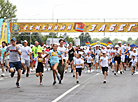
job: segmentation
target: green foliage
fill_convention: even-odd
[[[84,33],[86,34],[82,33],[81,33],[79,37],[80,41],[80,45],[83,46],[85,45],[86,41],[89,41],[91,44],[91,37],[89,33]]]
[[[0,0],[0,18],[11,19],[11,18],[15,18],[16,17],[15,12],[17,11],[16,6],[9,2],[9,0]]]

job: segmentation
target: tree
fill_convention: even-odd
[[[11,18],[15,18],[16,16],[15,12],[17,11],[16,6],[9,2],[9,0],[0,0],[0,18],[11,19]]]
[[[91,38],[89,33],[84,33],[86,34],[82,33],[79,35],[80,42],[81,40],[80,45],[83,46],[84,46],[86,42],[87,41],[91,42]]]

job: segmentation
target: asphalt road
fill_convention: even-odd
[[[54,87],[52,84],[53,82],[52,71],[45,71],[43,79],[43,85],[39,85],[39,78],[35,77],[35,73],[31,73],[29,77],[27,79],[23,74],[20,83],[21,88],[16,88],[15,84],[17,75],[16,74],[14,78],[10,78],[10,76],[8,72],[6,72],[6,76],[4,78],[0,77],[0,102],[53,102],[82,102],[138,102],[138,92],[137,88],[138,84],[138,76],[137,72],[136,74],[132,76],[130,71],[129,69],[122,75],[114,76],[112,72],[110,70],[107,79],[107,83],[105,84],[101,83],[103,82],[103,76],[100,69],[98,73],[94,71],[91,73],[85,73],[85,71],[83,71],[82,75],[83,76],[79,77],[80,83],[81,84],[76,84],[76,79],[72,77],[72,73],[69,72],[65,74],[65,76],[62,84],[61,85],[57,83]]]

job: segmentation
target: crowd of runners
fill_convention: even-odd
[[[82,72],[82,70],[86,69],[85,73],[92,73],[92,69],[99,73],[99,70],[96,69],[101,69],[102,72],[104,76],[104,80],[103,83],[106,83],[106,76],[108,76],[108,69],[111,68],[111,70],[115,76],[119,74],[124,74],[126,70],[126,68],[130,68],[132,72],[131,73],[133,76],[136,72],[137,66],[137,58],[138,58],[137,54],[138,51],[136,47],[131,48],[129,45],[123,44],[120,40],[117,45],[113,46],[112,45],[104,46],[97,45],[93,46],[79,46],[81,45],[75,46],[74,47],[71,41],[67,46],[64,42],[66,42],[62,39],[58,40],[60,45],[55,44],[51,44],[49,47],[45,45],[41,46],[40,46],[38,41],[35,41],[35,45],[27,46],[28,42],[24,39],[22,46],[21,44],[17,44],[16,38],[11,38],[11,45],[6,45],[8,44],[4,41],[2,42],[2,46],[0,50],[1,60],[0,58],[1,62],[2,73],[1,77],[5,77],[5,71],[9,71],[11,73],[11,77],[14,77],[15,71],[17,71],[17,78],[16,85],[19,89],[20,86],[19,83],[21,76],[21,74],[26,74],[26,77],[29,77],[29,74],[34,71],[36,72],[36,77],[40,77],[40,85],[42,85],[42,82],[44,71],[45,70],[49,71],[50,70],[53,72],[53,85],[55,85],[58,79],[59,84],[61,84],[65,73],[67,73],[69,69],[73,77],[76,77],[76,83],[79,83],[79,76],[81,76]],[[70,64],[71,68],[67,66]],[[50,65],[50,69],[49,68]]]

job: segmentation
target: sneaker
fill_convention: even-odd
[[[6,74],[2,73],[1,77],[4,77],[5,75]]]
[[[116,75],[116,73],[113,74]]]
[[[62,84],[61,81],[62,80],[59,80],[59,84]]]
[[[57,76],[58,81],[60,81],[60,79],[58,75]]]
[[[28,73],[30,74],[32,72],[29,71]]]
[[[133,76],[133,73],[132,74]]]
[[[53,84],[54,86],[56,83],[56,81],[54,81]]]
[[[40,82],[40,85],[42,85],[42,82]]]
[[[75,77],[75,75],[72,76]]]
[[[20,88],[19,83],[16,83],[17,88]]]
[[[22,74],[26,73],[25,72],[25,70],[23,70]]]
[[[106,81],[103,81],[103,83],[106,83]]]
[[[67,70],[65,70],[65,73],[67,73]]]
[[[120,71],[120,74],[122,74],[122,71]]]
[[[26,77],[29,77],[29,73],[28,74],[27,72]]]
[[[15,71],[15,69],[13,73],[11,73],[11,77],[14,77]]]
[[[71,69],[71,73],[73,73],[73,69]]]
[[[75,82],[78,84],[79,82],[80,81]]]

